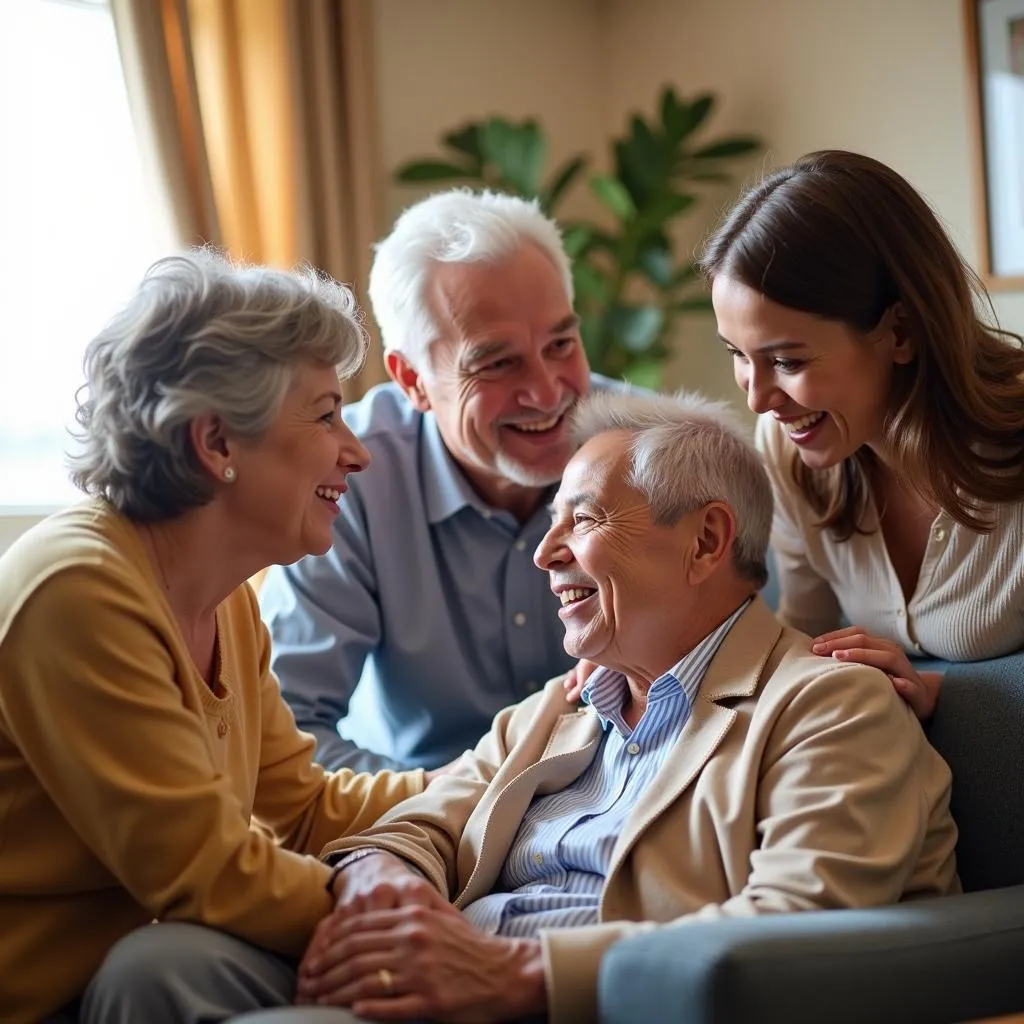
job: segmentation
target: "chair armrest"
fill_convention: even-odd
[[[679,925],[616,943],[605,955],[599,977],[600,1020],[606,1024],[633,1024],[637,1021],[683,1021],[687,1024],[736,1024],[776,1022],[788,1024],[907,1024],[948,1024],[1024,1010],[1024,885],[1009,888],[907,903],[877,909],[812,912]]]

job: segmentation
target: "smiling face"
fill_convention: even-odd
[[[361,471],[369,465],[370,455],[340,417],[341,393],[335,368],[311,364],[300,367],[276,418],[265,436],[256,443],[238,445],[236,461],[237,481],[222,491],[240,528],[253,536],[253,545],[267,551],[267,563],[289,564],[308,554],[324,554],[333,544],[332,524],[339,511],[338,503],[347,488],[345,481],[347,474]]]
[[[537,246],[528,245],[498,262],[448,263],[435,265],[428,296],[440,333],[430,347],[427,363],[417,374],[404,359],[396,370],[393,353],[388,367],[420,411],[433,410],[446,446],[480,494],[493,506],[509,508],[521,500],[523,490],[538,497],[544,488],[558,480],[572,452],[567,413],[589,388],[589,371],[576,318],[558,270]]]
[[[628,484],[630,432],[610,431],[592,438],[571,458],[552,506],[553,522],[534,555],[535,564],[548,572],[552,590],[562,598],[561,618],[565,628],[565,652],[651,681],[678,661],[680,628],[697,593],[686,579],[687,552],[694,549],[694,523],[699,516],[685,516],[675,526],[655,526],[645,497]]]
[[[890,310],[873,331],[865,335],[840,322],[827,320],[776,304],[753,289],[721,274],[713,281],[712,296],[720,337],[733,357],[736,382],[747,395],[748,405],[756,413],[770,413],[784,424],[804,463],[819,470],[836,465],[866,444],[884,454],[884,423],[892,392],[894,366],[913,361],[912,347],[902,333],[895,311]]]

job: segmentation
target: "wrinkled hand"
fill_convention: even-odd
[[[304,1002],[350,1007],[356,1016],[385,1021],[426,1019],[444,1022],[485,1022],[515,1019],[546,1011],[546,992],[539,940],[489,936],[472,927],[458,911],[444,902],[431,906],[417,905],[370,911],[349,916],[324,952],[301,966],[298,983],[299,999]]]
[[[563,686],[566,692],[566,699],[568,703],[575,704],[579,701],[582,691],[590,675],[599,667],[595,664],[585,660],[580,660],[575,667],[568,672],[563,681]]]
[[[897,692],[907,703],[919,719],[924,721],[931,717],[936,707],[942,680],[942,672],[919,672],[915,670],[902,648],[896,643],[869,635],[860,627],[852,626],[824,634],[814,639],[812,648],[815,654],[879,668],[889,675]]]
[[[427,880],[398,858],[389,853],[382,851],[357,861],[339,873],[334,884],[335,909],[321,919],[313,933],[299,967],[300,979],[313,962],[320,960],[331,947],[341,932],[345,921],[356,915],[405,906],[437,906],[448,907],[447,903]]]

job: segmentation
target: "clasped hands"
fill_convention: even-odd
[[[539,941],[488,935],[477,930],[422,877],[394,855],[382,851],[356,861],[339,873],[335,886],[336,908],[319,922],[299,967],[296,1000],[299,1005],[328,1005],[348,1007],[358,1016],[383,1021],[428,1019],[445,1022],[509,1020],[546,1010],[546,989]]]

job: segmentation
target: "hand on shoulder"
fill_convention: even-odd
[[[918,672],[900,646],[894,642],[870,635],[859,626],[851,626],[815,637],[811,648],[815,654],[841,661],[861,664],[877,668],[889,675],[896,691],[907,703],[920,720],[927,721],[935,711],[942,680],[942,673],[930,671]]]

